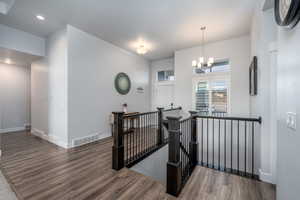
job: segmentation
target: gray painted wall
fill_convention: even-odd
[[[278,37],[278,160],[278,173],[277,196],[278,200],[296,200],[300,199],[299,191],[300,187],[300,161],[299,157],[300,153],[300,120],[299,116],[300,112],[300,105],[299,101],[300,91],[300,58],[299,54],[300,50],[300,23],[296,28],[292,30],[281,28],[279,28]],[[286,127],[286,112],[292,112],[297,113],[297,130],[293,130]]]
[[[249,115],[249,89],[248,73],[250,62],[250,39],[249,35],[239,37],[228,40],[225,40],[207,44],[205,47],[205,53],[209,56],[213,56],[216,60],[221,59],[229,59],[231,68],[231,83],[230,81],[231,89],[230,93],[231,115]],[[198,76],[193,73],[193,69],[191,65],[192,61],[198,58],[201,54],[201,46],[180,50],[175,52],[175,96],[174,103],[183,107],[184,111],[193,110],[194,106],[192,102],[193,83],[192,79]]]
[[[135,111],[142,112],[150,110],[149,62],[140,56],[131,53],[69,25],[68,27],[68,105],[68,114],[69,142],[76,138],[81,138],[91,135],[98,134],[102,137],[110,136],[111,132],[109,122],[111,112],[116,111],[122,111],[122,103],[128,103],[128,112]],[[114,82],[115,76],[120,72],[124,72],[128,74],[131,80],[131,91],[126,95],[122,95],[118,94],[114,87]],[[144,87],[144,93],[137,93],[137,87]]]
[[[32,92],[32,132],[61,146],[68,147],[67,112],[67,38],[66,29],[58,31],[47,38],[47,43],[46,48],[47,56],[39,61],[32,63],[32,78],[31,82]]]
[[[24,130],[24,125],[30,124],[30,67],[26,66],[21,66],[4,64],[0,63],[0,132],[8,132],[13,131]]]
[[[163,184],[166,185],[166,167],[168,159],[168,145],[167,145],[151,155],[142,161],[133,166],[131,169],[135,171],[150,177],[157,181],[158,181]]]
[[[137,55],[128,52],[98,38],[82,31],[74,27],[68,25],[67,27],[51,35],[47,41],[47,57],[32,64],[32,126],[34,132],[48,140],[66,148],[71,147],[73,139],[78,139],[97,134],[101,138],[110,136],[110,116],[112,111],[122,111],[122,104],[126,102],[130,111],[138,111],[140,112],[149,111],[150,106],[149,71],[149,65],[148,61]],[[131,77],[132,89],[128,95],[119,95],[114,88],[114,78],[120,72],[125,72]],[[144,87],[144,93],[137,93],[137,87]]]

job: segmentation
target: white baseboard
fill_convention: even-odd
[[[25,127],[15,127],[15,128],[1,129],[0,130],[0,134],[3,133],[9,133],[14,132],[25,131],[26,130]]]
[[[32,128],[31,131],[32,134],[43,139],[47,141],[63,148],[66,149],[70,148],[68,144],[69,143],[67,143],[56,137],[52,135],[49,135],[45,134],[45,132],[35,128]]]
[[[268,183],[275,184],[273,180],[274,180],[274,179],[271,173],[269,173],[263,172],[260,168],[259,170],[259,178],[260,180]]]
[[[35,128],[32,128],[31,131],[32,134],[45,140],[56,145],[61,147],[65,149],[74,148],[73,142],[67,143],[63,141],[55,136],[50,134],[51,135],[47,135],[45,132]],[[99,135],[98,139],[96,141],[106,138],[111,137],[111,133],[106,133],[100,134],[102,133],[95,133]],[[94,140],[93,142],[95,142]]]

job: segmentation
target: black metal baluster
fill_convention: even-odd
[[[148,142],[149,140],[148,144],[148,148],[149,150],[148,151],[152,150],[151,149],[151,115],[152,114],[148,115],[148,124],[149,122],[148,131]]]
[[[183,168],[184,164],[183,161],[184,157],[183,159],[183,152],[180,148],[180,158],[181,170],[182,178],[184,176],[183,171],[184,173]],[[182,133],[179,137],[180,139],[180,143],[184,142],[183,141],[183,140],[182,136],[183,138]],[[182,132],[182,123],[180,123],[180,132]]]
[[[148,149],[150,149],[148,151],[152,150],[151,149],[151,115],[152,114],[148,115],[148,124],[149,122],[148,131],[148,135],[149,145]]]
[[[158,122],[159,124],[158,117],[158,113],[156,113],[155,118],[155,130],[158,130]],[[158,139],[156,133],[155,135],[155,142],[156,146],[158,143]],[[164,135],[164,134],[163,133],[163,135]]]
[[[181,123],[180,131],[181,137],[181,144],[184,145],[185,140],[183,130],[184,132],[184,123]],[[182,148],[181,151],[183,154],[182,153],[183,158],[182,156],[183,170],[182,168],[183,172],[183,177],[184,175],[185,160],[185,155],[183,151],[182,152]]]
[[[144,132],[145,135],[145,139],[144,137],[145,143],[145,152],[147,152],[147,116],[145,113],[144,117],[144,121],[145,119],[144,124],[144,128],[145,134]]]
[[[201,160],[201,165],[203,165],[203,160],[204,162],[203,155],[204,157],[203,146],[203,118],[201,118],[201,139],[202,137],[201,141],[202,145],[201,146],[201,155],[202,153]]]
[[[137,123],[138,135],[138,159],[140,157],[141,147],[141,136],[140,121],[140,117],[139,115],[137,120],[139,121],[137,121],[138,125]]]
[[[131,120],[133,119],[129,118],[129,122],[130,132],[130,136],[131,140],[130,138],[131,143],[130,141],[131,148],[131,152],[130,157],[132,162],[133,158],[133,153],[134,155],[133,149],[134,151],[133,147],[134,143],[133,138],[134,140],[133,135],[133,130],[131,126],[132,121]]]
[[[130,161],[130,152],[131,148],[130,150],[131,141],[130,134],[128,126],[128,118],[126,118],[126,123],[127,133],[128,137],[127,135],[128,139],[128,164]]]
[[[128,128],[127,125],[128,126],[127,122],[127,118],[124,119],[124,124],[126,125],[125,131],[126,129],[126,133],[125,133],[127,137],[127,143],[126,147],[127,145],[126,152],[127,156],[126,154],[127,160],[126,158],[127,161],[126,162],[130,161],[129,160],[129,147],[130,143],[129,142],[128,132]]]
[[[144,115],[144,121],[145,119],[144,124],[144,129],[145,133],[144,131],[145,137],[145,153],[147,150],[147,115]]]
[[[185,132],[185,123],[183,123],[182,126],[182,136],[183,140],[182,145],[185,146],[185,139],[186,141]],[[186,156],[184,152],[183,155],[183,161],[184,165],[183,168],[184,172],[184,176],[185,176],[185,172],[186,162]]]
[[[145,115],[143,115],[142,118],[142,137],[143,149],[143,153],[144,155],[146,143],[145,138]]]
[[[124,121],[124,131],[125,129],[124,134],[125,137],[124,137],[126,141],[125,146],[125,155],[126,153],[125,162],[125,166],[127,164],[128,158],[128,135],[126,129],[126,119],[125,117],[123,123]]]
[[[244,168],[245,177],[247,174],[247,121],[245,121],[245,153],[244,151],[245,157],[245,170]]]
[[[226,173],[226,133],[227,135],[226,130],[227,132],[226,127],[227,129],[226,124],[226,120],[224,120],[224,170]]]
[[[149,149],[149,116],[147,113],[146,118],[146,134],[147,148],[146,148],[148,153]]]
[[[233,166],[233,120],[231,120],[231,172],[232,174]]]
[[[153,126],[152,128],[153,124],[153,115],[155,114],[151,114],[150,117],[150,125],[151,123],[150,130],[151,135],[150,133],[151,143],[151,149],[152,149],[154,145],[153,142],[153,135],[154,137],[153,130]]]
[[[221,147],[220,142],[221,138],[220,133],[221,135],[221,129],[220,131],[221,127],[220,118],[219,121],[219,128],[218,132],[219,130],[218,135],[218,169],[219,171],[221,166],[219,165],[221,164],[220,161],[221,151]]]
[[[151,132],[152,131],[151,128],[151,115],[150,113],[148,117],[149,125],[148,131],[149,145],[149,151],[150,151],[152,147],[152,143],[151,136],[152,135]]]
[[[209,167],[209,119],[207,119],[207,167]]]
[[[131,123],[132,127],[133,141],[133,160],[135,160],[135,142],[136,144],[135,138],[136,132],[135,134],[134,120],[135,122],[134,117],[132,117],[131,121],[132,119]]]
[[[254,176],[254,122],[252,122],[252,179]]]
[[[214,119],[212,119],[212,139],[213,137],[212,142],[212,151],[213,149],[212,154],[212,168],[215,168],[214,162],[215,160],[214,156],[215,154],[214,150],[215,150],[214,142],[215,144],[214,137]]]
[[[237,172],[239,175],[239,122],[238,120],[237,125],[238,128],[237,133],[238,133],[237,136]]]

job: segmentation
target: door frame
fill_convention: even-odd
[[[156,100],[155,100],[157,96],[157,90],[159,86],[172,86],[173,88],[173,92],[172,99],[174,104],[174,93],[175,88],[174,85],[175,87],[174,81],[163,81],[161,82],[157,82],[153,85],[152,98],[152,104],[151,106],[153,110],[156,110],[157,109]]]

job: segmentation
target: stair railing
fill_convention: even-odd
[[[169,144],[169,149],[167,167],[167,193],[168,193],[174,196],[178,196],[181,190],[184,186],[188,179],[191,175],[195,167],[198,163],[198,154],[197,131],[196,116],[194,112],[191,112],[191,116],[187,119],[181,120],[181,117],[167,117],[168,122]]]
[[[112,169],[119,170],[126,166],[126,167],[130,167],[134,165],[148,156],[159,149],[167,143],[167,138],[164,131],[163,124],[163,118],[166,113],[174,110],[178,110],[180,108],[175,108],[164,110],[164,108],[156,108],[159,110],[151,112],[139,113],[128,114],[121,112],[112,112],[113,117],[112,132],[113,141],[112,154]]]

